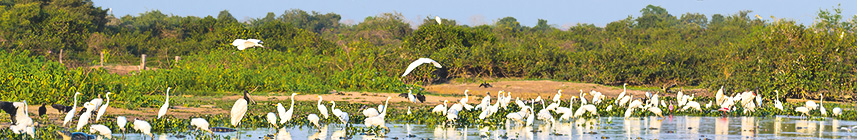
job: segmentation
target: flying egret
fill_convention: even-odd
[[[268,112],[266,116],[266,120],[271,124],[272,124],[273,127],[276,128],[278,127],[277,122],[277,115],[275,113],[271,112]]]
[[[286,111],[284,111],[284,109],[281,104],[278,103],[278,110],[280,117],[280,122],[278,123],[285,123],[291,120],[293,112],[294,104],[294,96],[298,94],[296,93],[292,93],[291,98],[291,104],[290,108]]]
[[[260,45],[264,43],[260,40],[256,39],[246,39],[248,40],[241,39],[237,39],[232,42],[232,45],[238,47],[236,48],[243,51],[245,49],[255,47],[263,47],[264,49],[264,46]]]
[[[323,99],[321,96],[317,96],[319,99],[317,103],[317,107],[319,111],[324,118],[325,119],[327,119],[329,116],[328,110],[325,105],[321,104],[321,103]]]
[[[234,104],[231,110],[231,120],[230,124],[234,126],[235,127],[237,127],[247,111],[248,107],[248,100],[252,102],[253,100],[249,98],[249,93],[245,89],[244,93],[244,97],[243,98],[239,98]]]
[[[65,126],[67,123],[68,122],[72,120],[74,116],[76,110],[77,96],[81,94],[82,93],[76,92],[74,96],[74,100],[72,108],[68,112],[68,113],[65,117],[63,122],[63,126]]]
[[[165,102],[164,103],[160,108],[159,113],[158,111],[158,116],[157,118],[159,119],[167,113],[167,109],[169,108],[169,90],[171,89],[169,86],[168,88],[165,94],[166,94],[165,98]]]
[[[406,70],[401,76],[402,77],[406,76],[407,75],[417,67],[425,63],[430,63],[434,65],[434,66],[438,68],[442,68],[441,64],[431,59],[427,58],[419,58],[419,59],[409,64]]]
[[[107,126],[101,125],[91,125],[90,128],[90,133],[95,133],[97,132],[98,134],[103,136],[107,138],[108,139],[112,139],[112,132]]]
[[[94,104],[90,102],[84,104],[83,107],[87,109],[79,118],[76,129],[78,132],[82,128],[87,124],[89,120],[92,115],[92,112],[88,110],[92,110],[95,108],[95,104]]]
[[[440,104],[436,106],[435,107],[432,111],[434,113],[438,113],[442,115],[446,115],[447,107],[448,100],[444,100],[444,103],[442,104]]]
[[[116,117],[116,122],[117,120],[116,124],[119,129],[123,132],[123,136],[124,135],[125,129],[125,127],[127,123],[127,118],[123,116],[120,116]]]
[[[342,110],[338,109],[335,108],[336,105],[334,101],[330,101],[330,102],[332,105],[331,107],[333,115],[339,119],[342,123],[344,125],[347,127],[348,122],[350,118],[349,117],[347,112],[343,112]],[[409,109],[408,111],[410,111]]]
[[[141,120],[135,119],[133,123],[133,128],[138,131],[140,131],[142,134],[147,135],[151,137],[153,137],[153,135],[151,132],[151,126],[148,122]]]
[[[209,127],[209,124],[205,119],[201,118],[194,118],[192,119],[191,120],[191,125],[194,126],[199,129],[208,132],[212,132]]]
[[[435,19],[440,26],[442,23],[441,17],[440,19],[439,16],[436,16]]]
[[[95,122],[97,123],[106,111],[109,106],[110,100],[110,99],[109,95],[113,93],[109,92],[107,92],[107,94],[105,96],[107,99],[105,103],[99,108],[97,113]]]

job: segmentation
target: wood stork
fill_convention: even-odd
[[[314,126],[320,129],[317,131],[320,131],[321,125],[319,124],[319,120],[320,120],[319,116],[315,114],[310,114],[307,116],[307,120],[309,120],[313,125]]]
[[[810,116],[809,111],[810,110],[806,107],[797,107],[793,110],[800,113],[803,113],[803,115]]]
[[[107,99],[105,103],[99,108],[97,113],[95,122],[97,123],[106,111],[109,106],[110,100],[110,99],[109,95],[113,93],[109,92],[107,92],[107,94],[105,96]]]
[[[832,115],[835,116],[840,116],[842,113],[842,109],[838,107],[834,107],[832,110]]]
[[[401,77],[405,77],[407,75],[417,67],[421,65],[426,63],[430,63],[434,65],[434,66],[438,68],[442,68],[441,64],[429,58],[420,58],[416,60],[409,64],[405,71],[401,76]]]
[[[158,117],[157,118],[159,119],[166,114],[169,107],[169,91],[171,88],[172,87],[168,87],[167,91],[165,92],[166,96],[165,95],[165,100],[164,104],[160,107],[160,109],[158,113]]]
[[[231,110],[230,115],[230,123],[233,127],[237,127],[240,123],[248,109],[248,102],[254,102],[250,97],[249,93],[245,89],[244,93],[244,97],[243,98],[239,98],[234,104]]]
[[[65,117],[63,122],[63,126],[64,126],[70,121],[73,119],[76,110],[77,96],[81,94],[80,92],[76,92],[74,95],[74,100],[72,108],[68,112],[68,113]]]

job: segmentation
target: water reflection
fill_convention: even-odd
[[[749,140],[749,139],[753,139],[755,132],[755,117],[741,117],[741,132],[742,139]]]
[[[292,140],[291,135],[287,128],[284,127],[279,129],[277,134],[275,138],[275,139],[280,140]]]
[[[729,123],[729,118],[717,118],[715,124],[715,132],[716,136],[715,139],[718,140],[724,140],[728,139]]]

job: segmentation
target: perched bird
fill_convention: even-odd
[[[165,92],[166,96],[165,95],[165,100],[164,104],[160,107],[158,114],[158,116],[157,118],[159,119],[167,113],[167,109],[169,108],[169,90],[172,88],[168,87],[167,91]]]
[[[264,43],[260,40],[256,39],[246,39],[248,40],[241,39],[237,39],[232,42],[232,45],[238,47],[236,48],[243,51],[245,49],[255,47],[263,47],[264,49],[264,46],[260,45]]]
[[[194,126],[199,129],[208,132],[212,132],[209,127],[209,124],[205,119],[201,118],[194,118],[192,119],[191,120],[191,125]]]
[[[110,99],[109,95],[113,93],[109,92],[104,96],[107,98],[107,101],[99,108],[97,113],[95,122],[97,123],[106,111],[109,106],[110,100]]]
[[[101,125],[91,125],[90,128],[90,133],[95,133],[97,132],[98,134],[103,136],[107,138],[108,139],[112,139],[112,131],[107,126]]]
[[[408,65],[405,72],[401,75],[401,77],[405,77],[407,75],[417,67],[421,65],[426,63],[430,63],[434,65],[434,66],[438,68],[442,68],[441,64],[431,59],[427,58],[419,58],[418,60],[414,61]]]
[[[435,19],[439,25],[443,24],[440,22],[442,22],[441,17],[440,19],[437,15],[435,18]]]
[[[149,135],[147,136],[153,137],[153,135],[151,132],[151,126],[148,122],[141,120],[135,119],[133,123],[133,128],[138,131],[144,135]]]
[[[81,94],[82,93],[76,92],[74,96],[74,100],[73,105],[68,112],[68,113],[65,117],[63,122],[63,126],[64,126],[70,121],[73,119],[75,113],[77,100],[77,96]]]
[[[293,112],[294,104],[294,96],[298,94],[296,93],[292,93],[291,98],[291,104],[290,108],[286,111],[285,110],[279,102],[278,105],[278,112],[280,116],[280,123],[282,124],[287,122],[291,120]]]

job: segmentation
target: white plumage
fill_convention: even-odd
[[[76,128],[77,131],[81,131],[79,130],[84,127],[88,122],[92,115],[92,113],[93,112],[89,111],[95,109],[95,105],[93,103],[89,102],[83,105],[84,109],[85,107],[87,111],[84,112],[79,118]]]
[[[123,116],[120,116],[116,117],[117,124],[117,128],[118,126],[120,130],[124,132],[125,131],[125,127],[127,123],[127,118]]]
[[[832,109],[832,115],[834,116],[838,116],[842,114],[842,109],[838,107],[836,107]]]
[[[444,100],[444,103],[442,104],[440,104],[436,106],[435,107],[432,111],[434,113],[438,113],[442,115],[446,115],[447,107],[448,100]]]
[[[63,122],[63,126],[65,126],[68,122],[72,120],[75,114],[76,109],[77,105],[76,107],[77,100],[77,96],[81,94],[82,93],[76,92],[74,95],[74,100],[73,105],[71,109],[65,117]]]
[[[95,122],[97,123],[106,111],[109,106],[110,100],[110,99],[109,95],[113,93],[109,92],[104,96],[107,98],[107,99],[105,103],[100,107],[99,108],[97,113]]]
[[[96,133],[96,132],[100,135],[104,136],[108,139],[112,139],[112,132],[107,126],[101,125],[91,125],[90,128],[90,133]]]
[[[364,120],[364,125],[367,127],[371,127],[376,126],[387,129],[387,128],[385,124],[386,109],[388,105],[389,104],[385,103],[385,107],[381,113],[377,116],[373,117],[369,117],[365,119]],[[392,97],[388,97],[388,101],[390,98]]]
[[[194,118],[192,119],[191,120],[191,125],[194,126],[199,129],[202,130],[209,132],[211,132],[210,127],[209,129],[209,124],[205,119],[201,118]]]
[[[319,116],[315,114],[309,114],[307,117],[308,120],[317,128],[321,128],[321,127],[318,121],[320,120]]]
[[[285,110],[282,106],[282,105],[278,103],[278,110],[280,117],[280,122],[278,123],[285,123],[291,120],[293,114],[294,100],[294,96],[298,94],[296,93],[292,93],[291,98],[291,104],[290,108],[286,111]]]
[[[779,109],[781,111],[785,110],[784,109],[782,102],[779,99],[779,94],[778,90],[775,90],[776,96],[776,100],[775,98],[774,104],[775,108]]]
[[[325,119],[327,119],[329,116],[327,108],[322,104],[321,103],[323,99],[321,96],[317,96],[319,99],[317,103],[317,107],[319,111],[324,118]]]
[[[406,70],[401,76],[402,77],[406,76],[407,75],[417,67],[421,65],[426,63],[430,63],[434,65],[434,66],[438,68],[442,68],[441,64],[431,59],[427,58],[419,58],[419,59],[409,64]]]
[[[277,116],[275,113],[271,112],[270,112],[266,114],[266,120],[270,122],[269,123],[273,125],[275,128],[278,127]]]
[[[436,16],[435,19],[440,26],[442,23],[441,17],[440,19],[439,16]]]
[[[157,118],[159,119],[166,114],[169,107],[169,92],[171,88],[169,86],[168,88],[165,94],[166,94],[165,98],[165,102],[164,103],[160,108],[158,113],[158,117]]]
[[[242,50],[249,48],[256,47],[265,47],[263,46],[262,46],[263,42],[261,40],[255,39],[246,39],[248,40],[241,39],[237,39],[232,42],[232,45],[237,47],[237,49]]]
[[[342,123],[347,125],[348,122],[350,118],[349,117],[347,113],[348,112],[344,112],[339,109],[336,109],[335,106],[336,105],[334,101],[330,101],[330,102],[332,105],[331,107],[333,115],[339,119]],[[409,109],[408,111],[410,111]]]
[[[133,123],[133,128],[138,131],[139,131],[143,134],[152,137],[153,135],[151,132],[151,126],[148,122],[141,120],[137,120],[135,119]]]
[[[230,116],[231,120],[230,119],[230,124],[234,126],[238,126],[240,123],[247,110],[247,106],[248,102],[243,98],[239,98],[234,104],[231,110]]]

